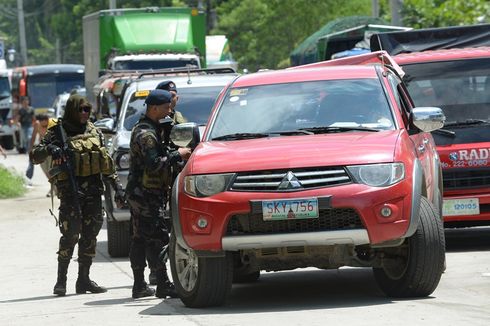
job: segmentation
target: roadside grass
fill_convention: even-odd
[[[7,169],[4,166],[0,165],[0,199],[12,198],[22,196],[26,191],[26,187],[24,186],[24,182],[22,177]]]

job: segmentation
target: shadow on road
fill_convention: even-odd
[[[490,227],[473,227],[471,228],[463,228],[445,229],[446,245],[446,251],[449,252],[480,251],[490,251]]]
[[[303,270],[274,273],[262,273],[259,282],[247,284],[234,284],[230,297],[226,306],[201,309],[193,309],[185,307],[181,301],[172,299],[163,301],[159,304],[141,311],[141,315],[187,315],[232,314],[291,311],[299,311],[317,309],[332,309],[350,307],[364,307],[376,305],[384,305],[394,303],[391,299],[386,297],[377,287],[370,268],[344,268],[339,270]]]

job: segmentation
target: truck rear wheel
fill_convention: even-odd
[[[198,257],[192,249],[187,249],[179,245],[174,234],[172,234],[170,239],[169,256],[173,280],[177,292],[182,302],[188,307],[195,308],[199,307],[220,306],[225,302],[231,290],[233,275],[232,257],[228,252],[224,257]]]
[[[440,215],[436,208],[423,196],[421,200],[419,223],[417,230],[411,237],[407,238],[401,246],[384,250],[383,268],[373,268],[374,276],[379,286],[386,295],[393,297],[424,297],[430,295],[436,288],[439,282],[444,269],[445,255],[445,244],[443,223]]]
[[[111,221],[107,220],[108,252],[111,257],[126,257],[129,255],[130,241],[130,221],[124,221],[120,222],[116,221]]]

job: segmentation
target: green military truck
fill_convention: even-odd
[[[206,20],[204,12],[195,8],[151,7],[135,9],[115,9],[98,11],[83,17],[84,62],[86,67],[85,76],[85,84],[88,90],[87,95],[92,95],[91,90],[96,83],[102,70],[144,70],[189,67],[206,68],[206,47],[205,43],[206,27]]]

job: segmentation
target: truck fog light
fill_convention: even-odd
[[[199,217],[197,221],[197,225],[199,228],[204,229],[208,226],[208,222],[206,218],[204,217]]]
[[[392,211],[390,207],[386,206],[384,207],[380,210],[380,214],[384,217],[388,218],[389,217],[392,215]]]

